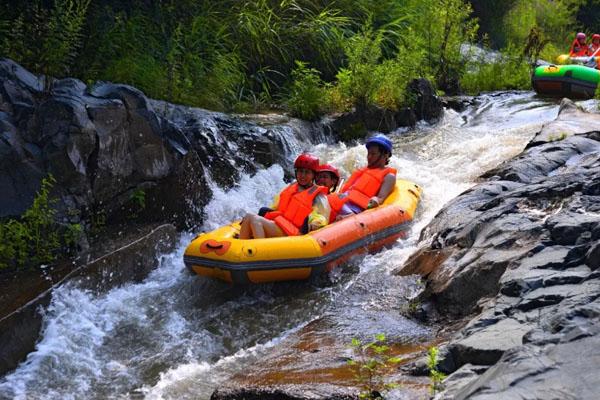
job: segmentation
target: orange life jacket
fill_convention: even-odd
[[[265,218],[272,220],[283,230],[286,235],[291,236],[295,236],[300,234],[300,229],[311,212],[314,199],[319,194],[327,195],[327,188],[315,185],[307,189],[300,191],[297,182],[285,188],[280,194],[279,202],[276,211],[269,212],[265,214]]]
[[[383,169],[377,168],[371,168],[365,167],[354,172],[347,182],[341,189],[341,194],[333,194],[327,197],[333,214],[337,214],[346,202],[350,201],[362,208],[366,209],[371,198],[378,193],[385,177],[389,174],[396,175],[396,169],[388,167]]]
[[[333,201],[335,204],[336,199],[333,199],[333,197],[336,197],[337,199],[338,193],[331,193],[327,195],[327,199],[330,205],[330,213],[329,222],[330,224],[334,222],[338,214],[338,212],[334,210],[332,206],[331,205]]]
[[[572,43],[569,55],[572,57],[576,57],[587,56],[588,54],[588,48],[585,44],[581,45],[578,41],[576,38]]]

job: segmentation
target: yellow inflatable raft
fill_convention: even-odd
[[[330,270],[346,261],[353,255],[376,251],[406,235],[409,224],[412,220],[421,195],[421,187],[411,182],[398,179],[395,189],[382,205],[347,218],[301,236],[241,240],[236,238],[239,232],[239,221],[198,236],[188,246],[184,255],[184,262],[189,269],[199,275],[215,278],[237,284],[260,283],[293,280],[303,280]]]

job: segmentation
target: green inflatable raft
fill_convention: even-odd
[[[573,98],[590,98],[594,97],[597,85],[600,80],[600,71],[594,68],[587,67],[582,65],[544,65],[536,68],[532,77],[532,85],[534,89],[538,94],[550,96],[557,96]]]

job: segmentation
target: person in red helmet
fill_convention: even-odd
[[[338,169],[329,164],[325,164],[320,166],[319,166],[317,170],[316,183],[321,186],[327,187],[330,193],[334,193],[336,189],[340,179],[340,174]]]
[[[343,218],[380,205],[393,191],[396,181],[396,169],[387,166],[392,153],[392,142],[384,134],[378,134],[368,139],[365,144],[367,151],[367,167],[355,171],[341,189],[339,194],[331,194],[328,198],[332,213],[336,214],[335,219]]]
[[[294,236],[307,233],[311,230],[316,230],[328,224],[330,209],[326,196],[327,188],[313,184],[319,164],[319,159],[311,154],[304,153],[297,157],[294,163],[296,181],[282,190],[275,200],[271,211],[266,212],[263,216],[251,213],[246,214],[241,223],[239,239],[244,239],[289,236]]]
[[[582,32],[578,32],[571,46],[569,54],[570,57],[579,57],[588,55],[588,48],[586,42],[586,35]]]

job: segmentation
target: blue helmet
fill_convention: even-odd
[[[368,148],[371,144],[376,144],[384,148],[391,156],[392,152],[392,143],[389,138],[382,134],[378,134],[366,140],[365,146]]]

